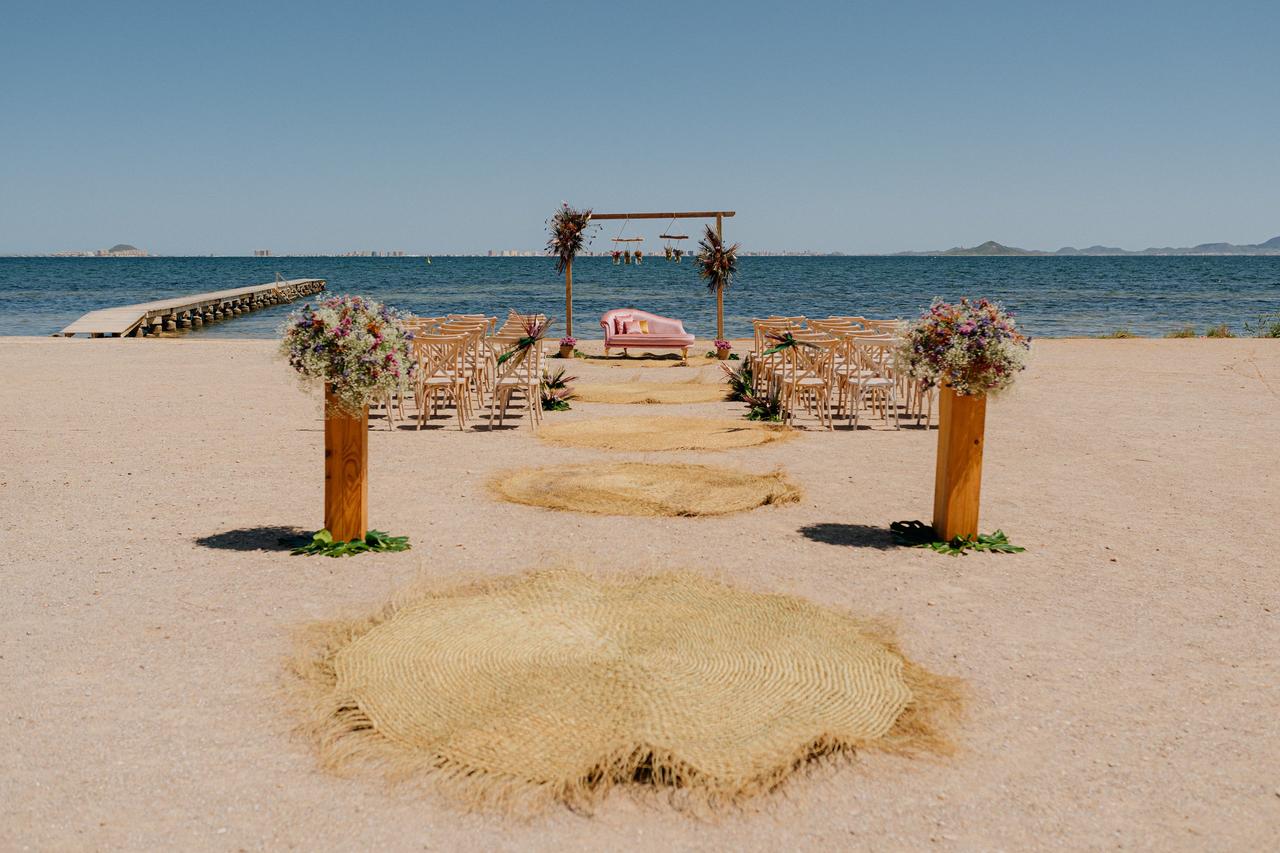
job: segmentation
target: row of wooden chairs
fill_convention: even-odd
[[[546,315],[522,315],[512,311],[499,329],[496,316],[453,314],[441,317],[414,317],[405,322],[412,335],[412,352],[417,364],[416,378],[411,388],[407,384],[383,402],[390,429],[396,411],[406,420],[405,401],[411,399],[417,410],[418,430],[439,411],[452,406],[460,430],[488,404],[490,427],[496,416],[502,424],[514,398],[522,398],[534,429],[541,421],[542,346],[536,345],[520,348],[518,343],[533,325],[546,325]]]
[[[891,416],[897,429],[904,413],[926,422],[932,417],[932,395],[896,368],[894,353],[898,343],[898,322],[851,316],[816,319],[801,317],[770,317],[753,321],[755,345],[748,357],[756,391],[779,400],[785,422],[791,423],[802,409],[813,414],[825,428],[832,429],[837,413],[842,413],[851,427],[858,428],[862,411],[875,412],[887,422]],[[779,343],[796,341],[770,353]]]

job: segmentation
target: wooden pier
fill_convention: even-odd
[[[54,336],[72,337],[77,334],[86,334],[93,338],[158,336],[162,333],[200,327],[204,324],[234,317],[262,308],[287,302],[325,290],[326,281],[322,279],[293,279],[221,291],[171,298],[138,304],[89,312]]]

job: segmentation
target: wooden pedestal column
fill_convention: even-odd
[[[368,521],[368,476],[367,471],[368,449],[368,409],[361,416],[355,417],[340,412],[330,389],[326,386],[325,451],[325,492],[324,525],[336,542],[365,538]]]
[[[986,405],[986,396],[961,396],[944,386],[940,391],[939,426],[937,453],[933,526],[938,539],[948,541],[956,537],[977,537]]]

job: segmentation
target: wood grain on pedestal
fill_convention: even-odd
[[[368,417],[367,410],[360,416],[353,417],[338,410],[331,390],[326,386],[325,448],[325,527],[338,542],[365,538],[368,521],[368,481],[367,470],[368,448]]]
[[[939,539],[948,541],[957,536],[976,537],[978,528],[986,404],[986,396],[962,396],[943,386],[940,392],[940,401],[933,526]]]

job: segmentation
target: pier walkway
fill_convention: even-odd
[[[164,299],[145,303],[98,310],[87,313],[55,335],[71,337],[77,334],[86,334],[92,337],[158,336],[162,332],[199,327],[206,323],[229,318],[261,308],[286,302],[323,291],[327,283],[322,279],[293,279],[221,291]]]

